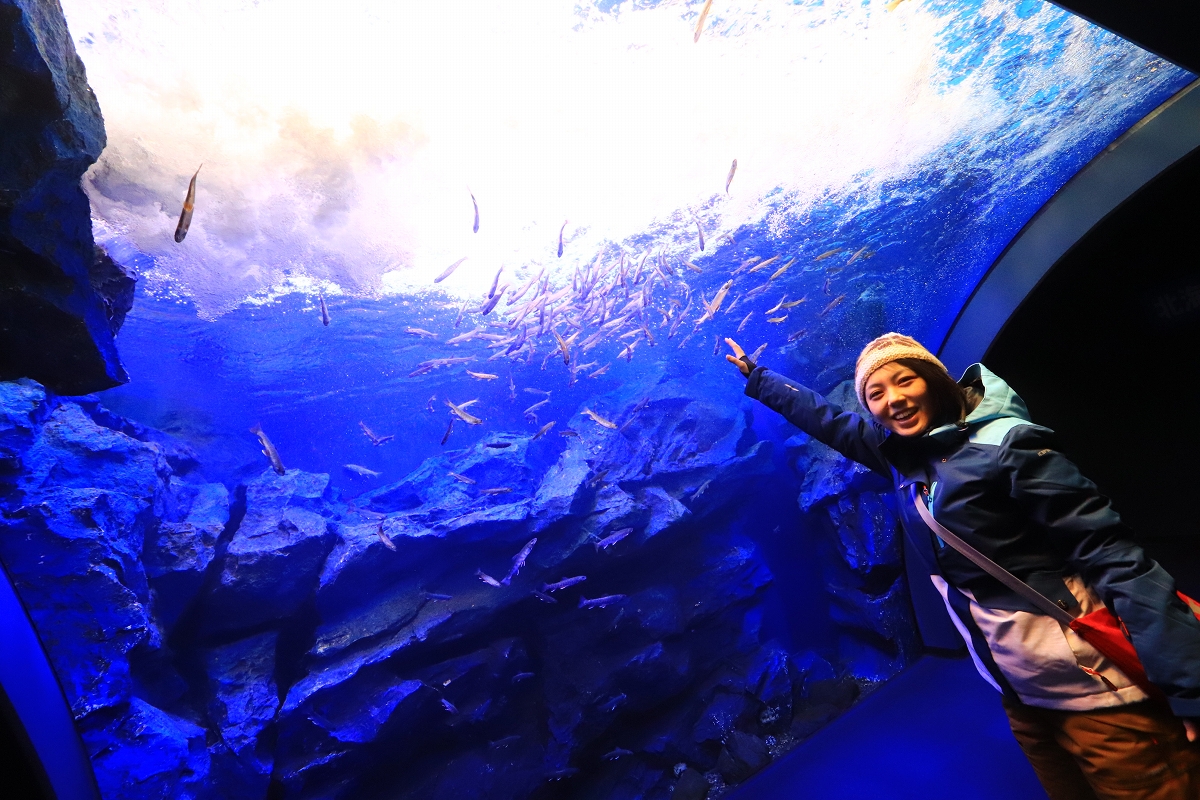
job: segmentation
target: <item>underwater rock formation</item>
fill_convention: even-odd
[[[505,448],[477,446],[431,458],[406,479],[342,503],[326,475],[267,470],[233,489],[180,476],[196,468],[187,448],[105,411],[94,400],[68,401],[28,379],[0,384],[0,552],[63,683],[105,796],[447,798],[463,795],[524,798],[553,785],[577,798],[665,798],[671,789],[704,797],[696,778],[739,782],[768,763],[780,738],[803,738],[855,701],[858,683],[814,653],[790,653],[777,641],[761,642],[764,598],[774,579],[729,498],[745,496],[774,469],[770,444],[754,437],[745,412],[685,398],[677,385],[657,385],[622,432],[596,427],[554,444],[511,435]],[[888,550],[882,539],[863,540],[864,553]]]
[[[89,202],[80,186],[81,176],[98,157],[106,140],[101,114],[57,2],[42,0],[0,0],[0,75],[0,131],[0,304],[0,380],[29,376],[61,393],[81,394],[114,386],[127,380],[112,339],[132,301],[132,276],[94,249]]]

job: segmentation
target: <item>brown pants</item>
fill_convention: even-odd
[[[1182,723],[1165,708],[1150,702],[1082,712],[1059,711],[1034,707],[1005,699],[1003,703],[1014,734],[1051,800],[1200,800],[1200,743],[1188,743]]]

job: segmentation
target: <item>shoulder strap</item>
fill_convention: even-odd
[[[1035,606],[1042,612],[1064,624],[1070,624],[1075,618],[1062,608],[996,563],[936,521],[921,497],[924,486],[918,483],[912,486],[912,497],[918,513],[927,525],[944,541],[969,560]]]

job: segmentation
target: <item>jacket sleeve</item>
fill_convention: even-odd
[[[1055,547],[1065,555],[1069,569],[1076,570],[1125,625],[1149,679],[1165,693],[1176,716],[1200,718],[1200,623],[1176,594],[1174,579],[1131,540],[1133,535],[1094,484],[1082,475],[1075,465],[1052,447],[1049,429],[1023,424],[1010,432],[999,450],[1000,467],[1012,481],[1012,496],[1035,523],[1047,531]]]
[[[761,367],[756,367],[749,376],[745,394],[758,400],[813,437],[847,457],[886,477],[890,477],[890,467],[878,449],[883,436],[874,425],[859,414],[845,411],[827,401],[819,394],[796,382]]]

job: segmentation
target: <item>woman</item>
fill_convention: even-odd
[[[1004,382],[977,363],[956,383],[936,357],[912,338],[891,332],[868,343],[856,361],[855,390],[870,418],[832,406],[815,392],[751,362],[737,342],[726,339],[734,354],[725,356],[749,380],[745,391],[821,442],[893,480],[905,531],[904,554],[910,576],[926,574],[984,679],[1000,691],[1013,731],[1051,798],[1061,800],[1200,800],[1200,745],[1195,744],[1200,713],[1200,623],[1175,593],[1173,578],[1139,549],[1106,498],[1052,444],[1050,430],[1031,423],[1023,402]],[[941,541],[922,520],[913,500],[926,503],[937,522],[1073,614],[1087,613],[1105,603],[1124,623],[1150,680],[1165,693],[1169,706],[1152,699],[1087,642]],[[911,583],[920,630],[927,644],[946,646],[944,615],[930,616],[920,597],[930,586],[921,577]],[[1099,393],[1111,398],[1098,375]]]

